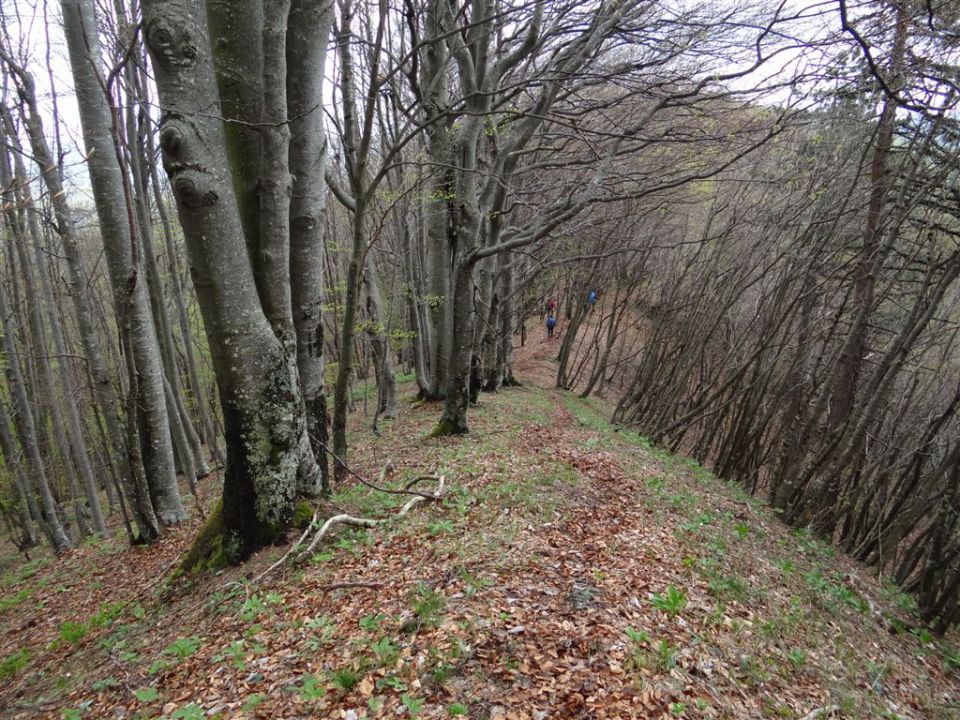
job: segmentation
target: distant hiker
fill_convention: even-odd
[[[552,314],[548,316],[546,321],[547,333],[547,338],[549,339],[553,338],[555,326],[556,326],[556,318]]]
[[[591,306],[595,305],[597,298],[597,293],[595,290],[591,290],[588,295],[588,301]]]
[[[555,315],[556,307],[556,300],[550,299],[547,303],[547,315]]]

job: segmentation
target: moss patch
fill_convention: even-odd
[[[307,500],[301,500],[296,505],[294,509],[293,524],[296,528],[305,529],[313,518],[315,511],[312,505]]]
[[[222,509],[222,501],[218,500],[211,509],[207,518],[190,547],[184,556],[176,572],[176,576],[194,572],[200,572],[206,569],[219,569],[227,565],[227,559],[224,549],[224,529]]]
[[[430,438],[435,438],[452,435],[465,434],[468,430],[465,428],[460,428],[452,422],[444,417],[441,418],[437,425],[428,436]]]

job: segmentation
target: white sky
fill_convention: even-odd
[[[72,88],[72,80],[63,37],[59,3],[54,0],[0,0],[3,20],[16,52],[27,58],[37,84],[38,97],[47,116],[46,129],[53,145],[52,94],[46,65],[47,43],[49,38],[50,75],[56,88],[57,105],[60,115],[60,137],[64,154],[64,165],[68,183],[74,194],[83,193],[89,202],[88,184],[82,158],[78,115]],[[767,36],[767,49],[775,42],[784,42],[788,47],[767,64],[748,76],[731,83],[733,89],[746,90],[777,83],[777,77],[791,77],[818,69],[824,60],[822,54],[810,48],[811,42],[840,31],[840,24],[837,0],[787,0],[782,3],[764,2],[762,8],[769,13],[780,7],[779,16],[793,19],[778,26],[778,34]],[[783,103],[789,101],[792,92],[797,92],[797,86],[782,88],[771,93],[765,101]],[[696,9],[706,5],[702,0],[673,0],[672,7],[682,9]],[[729,8],[735,0],[717,0],[715,7]],[[49,24],[44,24],[44,17],[49,18]],[[334,61],[332,52],[327,59]]]

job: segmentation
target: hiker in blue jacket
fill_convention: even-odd
[[[549,339],[553,337],[554,331],[556,324],[556,319],[553,315],[549,315],[546,321],[547,333],[547,338]]]
[[[595,305],[597,298],[597,292],[594,290],[590,290],[588,297],[588,301],[591,306]]]

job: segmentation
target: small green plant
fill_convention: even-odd
[[[213,662],[221,662],[225,660],[229,660],[231,665],[236,668],[241,670],[245,668],[245,663],[243,659],[246,652],[245,642],[242,640],[234,640],[218,654],[213,657]]]
[[[808,587],[814,592],[822,595],[828,593],[832,586],[819,570],[812,570],[804,573],[804,579]]]
[[[685,703],[677,702],[672,702],[669,706],[671,713],[675,715],[679,716],[683,714],[687,707]]]
[[[96,692],[102,692],[119,686],[119,681],[113,675],[91,683],[91,688]]]
[[[428,530],[433,537],[444,533],[454,533],[454,527],[451,521],[443,519],[445,520],[439,520],[429,523]]]
[[[254,693],[246,698],[243,707],[245,713],[252,713],[257,706],[262,703],[265,698],[264,694]]]
[[[467,707],[460,703],[454,703],[449,706],[448,711],[449,715],[452,717],[466,716],[469,713]]]
[[[90,626],[85,622],[64,621],[60,627],[60,639],[65,642],[73,644],[77,643],[85,637],[90,632]]]
[[[155,675],[168,669],[175,664],[166,659],[160,659],[153,662],[148,669],[148,675]]]
[[[360,628],[369,631],[374,631],[378,629],[386,616],[382,614],[378,614],[374,615],[368,615],[361,618],[358,622]]]
[[[15,676],[21,670],[26,667],[29,661],[29,653],[27,649],[20,649],[0,661],[0,679],[4,679]]]
[[[792,649],[787,653],[787,657],[795,671],[800,669],[807,663],[807,653],[800,649]]]
[[[655,658],[654,668],[661,672],[665,672],[675,667],[677,663],[676,657],[677,655],[677,649],[665,640],[660,640],[655,647]]]
[[[199,638],[195,636],[179,638],[164,649],[164,653],[175,656],[177,659],[182,660],[195,654],[201,648],[201,642]]]
[[[785,559],[783,560],[775,561],[775,565],[780,569],[781,573],[785,576],[789,576],[793,571],[795,567],[795,563],[789,559]]]
[[[389,639],[385,637],[376,642],[371,644],[371,648],[377,660],[382,667],[392,667],[396,662],[399,657],[400,651]]]
[[[190,704],[175,711],[171,716],[173,720],[206,720],[206,715],[203,708],[191,702]]]
[[[641,645],[650,642],[650,637],[646,631],[640,630],[636,630],[633,628],[628,626],[625,630],[626,634],[634,645]]]
[[[319,679],[311,674],[303,677],[298,693],[301,698],[306,701],[313,701],[321,699],[325,694],[325,688]]]
[[[332,672],[331,679],[334,684],[344,692],[349,692],[353,690],[359,682],[361,678],[360,674],[352,668],[342,668]]]
[[[462,566],[457,569],[458,574],[465,585],[464,592],[467,597],[473,597],[480,590],[493,584],[493,581],[488,578],[484,578],[476,576],[466,566]]]
[[[445,602],[443,595],[425,584],[421,583],[416,589],[411,599],[412,608],[416,621],[412,628],[407,626],[407,630],[415,630],[421,627],[433,627],[439,624],[441,615]]]
[[[746,538],[750,533],[750,528],[748,524],[742,523],[738,523],[734,525],[734,529],[740,539]]]
[[[711,593],[716,597],[723,600],[731,600],[744,601],[747,596],[747,587],[743,580],[734,576],[722,576],[709,580],[708,586]]]
[[[258,594],[254,593],[242,604],[240,615],[241,619],[245,622],[252,622],[262,613],[266,611],[267,607],[263,600],[259,596]]]
[[[153,702],[159,698],[159,693],[156,688],[151,686],[152,687],[145,687],[134,690],[134,694],[140,702],[145,703]]]
[[[4,611],[21,603],[27,599],[33,592],[32,588],[24,588],[13,595],[6,597],[0,598],[0,612]]]
[[[394,676],[386,676],[388,677],[381,678],[376,681],[376,685],[377,689],[382,689],[387,688],[398,692],[406,689],[406,684],[401,679]]]
[[[951,670],[960,668],[960,650],[944,647],[943,650],[945,669]]]
[[[671,585],[664,594],[653,593],[651,602],[656,608],[667,613],[672,616],[676,616],[686,608],[688,600],[685,592]]]
[[[424,708],[425,700],[421,698],[415,698],[404,693],[401,697],[401,701],[408,713],[410,717],[418,717]]]

